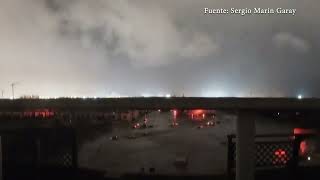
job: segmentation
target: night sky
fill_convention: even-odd
[[[120,96],[162,96],[166,94],[176,95],[213,97],[220,96],[242,97],[247,96],[263,96],[286,97],[301,94],[306,97],[320,97],[320,91],[320,10],[320,1],[316,0],[247,0],[241,1],[225,0],[61,0],[0,0],[0,89],[4,90],[5,97],[11,97],[10,83],[19,82],[15,88],[17,96],[35,94],[43,97],[68,96],[97,96],[101,97]],[[297,8],[296,15],[259,15],[255,14],[242,16],[233,14],[223,15],[204,15],[204,8],[233,8]]]

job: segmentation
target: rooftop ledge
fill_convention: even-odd
[[[81,110],[103,111],[121,109],[171,109],[175,108],[180,109],[195,109],[199,108],[204,109],[214,109],[237,110],[314,110],[320,110],[320,98],[301,98],[303,99],[295,98],[235,98],[231,97],[221,98],[187,97],[172,97],[168,98],[164,97],[126,97],[124,98],[69,98],[47,99],[17,99],[13,100],[7,99],[0,99],[0,111],[19,111],[27,109],[42,108],[48,108],[58,110],[83,111]]]

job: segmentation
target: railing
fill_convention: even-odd
[[[274,134],[268,134],[266,135],[259,135],[255,136],[255,162],[257,170],[262,169],[271,169],[288,168],[292,168],[293,171],[298,167],[299,161],[299,156],[300,144],[304,138],[308,137],[304,135],[296,135]],[[229,175],[235,170],[236,166],[236,135],[228,135],[228,144],[227,167],[227,171]]]
[[[76,138],[74,130],[70,128],[56,128],[36,129],[22,129],[16,130],[0,131],[2,149],[3,171],[4,179],[11,179],[12,177],[21,176],[28,171],[34,171],[38,169],[50,167],[59,168],[77,168],[78,163]]]

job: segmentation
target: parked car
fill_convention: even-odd
[[[214,126],[216,124],[212,121],[209,121],[205,124],[208,126]]]
[[[111,140],[115,141],[119,139],[119,137],[117,136],[114,136],[110,137],[110,139]]]
[[[133,135],[128,135],[127,138],[130,139],[136,139],[137,137],[138,136],[131,134]]]
[[[172,122],[169,126],[173,127],[177,127],[179,124],[176,122]]]

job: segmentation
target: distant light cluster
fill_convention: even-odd
[[[61,97],[53,96],[54,97],[50,96],[38,96],[38,99],[62,99],[66,98],[71,99],[90,99],[107,98],[121,98],[132,97],[130,96],[119,95],[115,95],[113,96],[59,96]],[[144,98],[153,97],[161,97],[170,98],[173,96],[170,94],[162,95],[152,96],[154,95],[144,94],[140,96],[137,97],[146,97]],[[26,99],[25,97],[24,99]]]
[[[144,93],[139,96],[134,96],[122,95],[115,93],[113,94],[108,95],[104,96],[96,96],[98,95],[92,96],[38,96],[34,95],[30,96],[24,95],[25,96],[21,96],[17,99],[90,99],[109,98],[117,98],[138,97],[150,98],[151,97],[161,97],[165,98],[180,97],[185,97],[184,94],[180,95],[171,94],[167,93],[154,95],[155,94],[152,94]],[[199,97],[217,97],[215,98],[224,97],[234,97],[238,98],[255,97],[263,97],[268,98],[268,96],[247,96],[243,95],[231,96],[225,92],[223,91],[218,91],[216,92],[206,93],[202,96]],[[299,100],[306,98],[306,96],[302,94],[297,94],[295,97],[290,97],[292,98],[295,98]],[[276,96],[285,98],[286,96]],[[15,99],[12,97],[8,98],[11,99]],[[291,98],[289,97],[286,98]],[[1,98],[4,99],[6,98]]]

